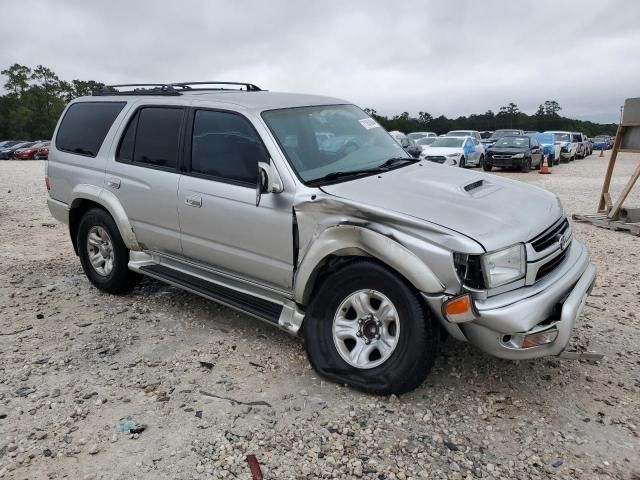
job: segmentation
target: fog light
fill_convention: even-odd
[[[522,343],[521,348],[529,348],[543,345],[551,343],[557,338],[558,334],[557,330],[553,329],[538,333],[524,336]]]
[[[475,320],[477,317],[471,296],[468,294],[455,297],[444,303],[443,308],[443,314],[447,320],[453,323],[462,323]]]

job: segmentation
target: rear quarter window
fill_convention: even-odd
[[[56,148],[62,151],[95,158],[109,130],[115,119],[125,106],[127,102],[82,102],[71,105],[67,110],[58,131],[56,138]]]

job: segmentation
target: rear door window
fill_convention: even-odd
[[[96,157],[107,134],[115,119],[125,106],[127,102],[82,102],[71,105],[66,112],[57,133],[56,140],[56,148],[62,151],[90,157]]]
[[[180,146],[180,139],[184,115],[184,109],[171,107],[143,107],[137,111],[127,127],[120,144],[117,155],[117,160],[121,162],[139,164],[145,166],[167,169],[177,169]]]

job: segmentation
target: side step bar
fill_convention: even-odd
[[[159,264],[140,266],[139,269],[142,273],[182,288],[212,300],[242,311],[279,326],[283,309],[283,305],[220,285],[172,268]]]

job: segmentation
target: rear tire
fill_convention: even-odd
[[[308,357],[313,367],[323,376],[337,383],[347,384],[356,389],[377,395],[400,394],[413,390],[423,382],[434,364],[440,335],[437,324],[416,291],[400,277],[380,264],[369,260],[356,260],[326,277],[309,306],[305,320],[304,335]]]
[[[99,208],[93,208],[85,213],[79,223],[77,234],[77,247],[82,267],[89,281],[98,289],[105,292],[115,294],[122,294],[130,292],[141,279],[140,275],[128,269],[129,252],[122,239],[114,220],[106,211]]]

